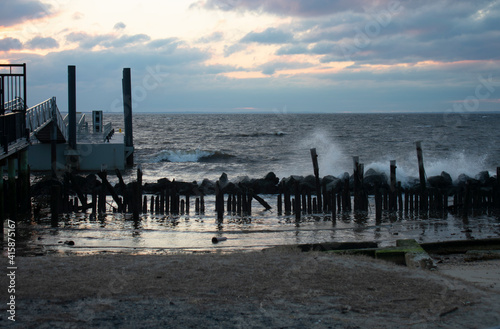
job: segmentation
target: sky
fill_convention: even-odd
[[[28,85],[28,105],[32,106],[54,96],[61,111],[67,110],[67,65],[76,65],[77,85],[77,110],[84,112],[98,109],[110,112],[122,112],[121,80],[123,68],[131,68],[133,112],[150,112],[307,113],[442,112],[467,113],[500,110],[500,1],[465,0],[202,0],[0,0],[0,63],[27,63]]]

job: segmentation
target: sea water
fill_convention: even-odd
[[[143,168],[143,182],[155,182],[161,178],[200,183],[204,179],[216,180],[225,172],[230,180],[240,177],[261,178],[271,171],[281,178],[296,175],[311,175],[313,170],[309,149],[317,148],[320,176],[332,175],[337,176],[352,172],[353,165],[352,156],[358,156],[366,171],[371,168],[389,174],[389,161],[397,160],[397,178],[404,185],[418,175],[415,141],[422,141],[425,169],[428,177],[447,171],[455,181],[461,173],[473,177],[481,171],[487,171],[494,176],[500,163],[500,114],[470,113],[466,115],[444,113],[422,114],[290,114],[283,111],[268,114],[135,114],[133,122],[135,163]],[[382,222],[375,222],[373,199],[367,214],[339,214],[333,221],[330,215],[318,214],[306,216],[298,223],[290,216],[278,216],[275,210],[265,211],[254,201],[254,213],[246,217],[227,215],[223,223],[218,223],[215,218],[213,197],[208,195],[205,215],[195,214],[191,204],[191,214],[179,216],[143,214],[140,222],[133,222],[127,215],[107,214],[98,218],[91,218],[90,214],[64,214],[57,229],[50,228],[48,223],[43,221],[33,227],[33,244],[51,251],[64,252],[123,251],[141,253],[166,252],[184,250],[220,250],[257,249],[278,244],[315,243],[329,241],[376,241],[383,245],[388,245],[401,238],[414,238],[420,241],[430,241],[498,237],[500,233],[500,220],[496,214],[475,213],[474,219],[454,217],[446,212],[423,217],[410,214],[384,214]],[[116,131],[123,127],[123,116],[118,114],[105,114],[104,122],[111,121]],[[127,182],[135,179],[135,167],[123,173]],[[214,246],[211,241],[212,236],[225,236],[227,240]],[[275,208],[276,196],[261,196]],[[75,241],[75,246],[64,245],[67,240]]]

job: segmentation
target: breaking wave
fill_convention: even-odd
[[[197,149],[195,150],[164,150],[158,153],[153,159],[153,163],[166,162],[216,162],[223,161],[230,158],[234,157],[233,155],[225,153],[218,151],[209,151]]]

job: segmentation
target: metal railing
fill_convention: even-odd
[[[26,113],[26,126],[30,134],[30,138],[40,129],[42,128],[52,120],[54,115],[56,116],[56,120],[58,128],[67,141],[68,136],[67,125],[64,120],[59,111],[56,103],[56,99],[57,98],[53,97],[28,109]]]
[[[20,97],[18,97],[14,99],[5,103],[4,104],[4,109],[6,113],[8,112],[12,112],[21,111],[25,109],[25,104],[24,100]]]

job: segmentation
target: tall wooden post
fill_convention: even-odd
[[[130,148],[133,150],[133,142],[132,119],[132,102],[131,79],[131,73],[130,68],[124,68],[123,71],[122,87],[123,95],[124,117],[125,132],[125,136],[124,140],[126,148]],[[133,151],[131,152],[126,159],[127,166],[133,166],[134,162]]]
[[[391,211],[395,211],[396,209],[396,195],[397,197],[396,190],[396,160],[391,160],[390,163],[390,183],[389,204],[389,210]]]
[[[316,182],[316,190],[318,206],[318,212],[322,212],[322,203],[321,188],[319,174],[318,156],[316,150],[316,148],[311,148],[310,151],[313,164],[314,173]]]
[[[420,209],[422,210],[426,210],[428,206],[428,203],[426,189],[426,178],[423,160],[423,154],[421,144],[421,142],[417,140],[416,145],[417,155],[419,171],[420,187],[421,192],[420,199]]]
[[[17,220],[17,200],[16,177],[16,160],[13,156],[8,159],[8,179],[9,201],[9,217],[13,220]]]
[[[353,184],[354,204],[354,211],[361,210],[360,190],[359,171],[359,156],[354,156],[353,159]]]
[[[71,149],[76,150],[76,67],[73,65],[69,65],[68,68],[68,120],[69,118],[68,125],[68,145]]]
[[[295,217],[297,222],[300,222],[301,218],[301,197],[299,188],[299,184],[296,180],[295,185],[295,208]]]

